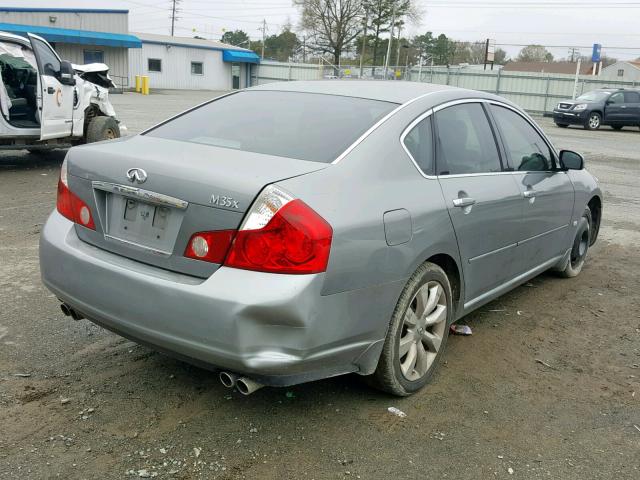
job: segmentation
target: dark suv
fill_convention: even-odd
[[[554,110],[553,117],[557,126],[564,128],[571,124],[581,125],[587,130],[597,130],[602,125],[609,125],[614,129],[619,130],[626,126],[640,126],[640,90],[626,89],[611,89],[605,88],[592,91],[582,95],[574,100],[561,101]]]

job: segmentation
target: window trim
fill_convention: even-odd
[[[505,107],[519,115],[534,128],[549,148],[554,156],[554,164],[559,166],[558,153],[555,147],[549,140],[539,126],[532,121],[526,113],[508,104],[498,100],[483,98],[469,98],[467,99],[459,99],[443,103],[431,108],[414,119],[402,132],[399,138],[401,146],[411,160],[417,171],[426,179],[455,178],[482,176],[505,175],[515,175],[523,173],[533,173],[526,171],[520,171],[514,170],[509,157],[505,152],[503,143],[502,134],[497,126],[489,108],[484,108],[489,104]],[[428,175],[423,172],[413,157],[404,144],[404,139],[417,124],[423,119],[449,107],[466,103],[480,103],[483,107],[487,116],[487,120],[491,126],[498,151],[501,158],[502,171],[498,172],[490,172],[448,175]],[[432,128],[434,128],[434,139],[436,138],[437,132],[436,122],[432,122]],[[437,154],[435,160],[437,172]],[[561,169],[551,170],[552,171],[562,171]]]
[[[162,73],[162,59],[160,58],[155,58],[147,57],[147,71],[151,73]],[[149,67],[149,61],[151,61],[152,60],[156,60],[160,62],[160,70],[151,70]]]
[[[191,75],[202,76],[204,76],[204,62],[200,61],[191,61],[190,64],[190,69]],[[199,64],[201,67],[201,73],[194,73],[193,70],[193,65],[195,64]]]

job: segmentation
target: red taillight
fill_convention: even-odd
[[[222,231],[200,232],[195,234],[190,238],[183,256],[190,258],[215,263],[222,263],[230,246],[236,230],[220,230]]]
[[[332,238],[332,228],[323,218],[301,200],[291,200],[277,211],[264,227],[258,229],[238,231],[235,239],[224,264],[229,267],[273,273],[294,274],[309,274],[326,271]]]
[[[95,230],[95,225],[91,211],[87,204],[74,194],[68,187],[67,180],[66,159],[62,166],[60,177],[57,190],[57,211],[70,220],[83,226],[90,229]]]

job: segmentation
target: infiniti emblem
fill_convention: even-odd
[[[138,168],[132,168],[127,171],[127,177],[130,182],[136,182],[140,184],[144,183],[147,179],[147,174],[144,169]]]

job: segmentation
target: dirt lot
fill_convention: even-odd
[[[581,276],[569,281],[545,274],[464,319],[475,330],[472,337],[451,337],[444,364],[430,387],[407,399],[392,398],[367,388],[357,376],[347,376],[285,389],[266,388],[247,398],[222,387],[214,375],[133,344],[86,321],[73,322],[61,314],[58,302],[39,282],[37,236],[53,206],[58,172],[64,151],[46,155],[0,154],[0,478],[93,478],[116,479],[152,476],[159,478],[364,479],[413,478],[640,479],[640,186],[640,130],[587,132],[580,129],[559,130],[548,119],[539,120],[558,146],[584,151],[590,170],[599,178],[606,196],[602,233]],[[142,96],[130,94],[114,97],[117,111],[133,132],[213,95],[209,92]],[[393,405],[408,415],[403,420],[386,412]]]

